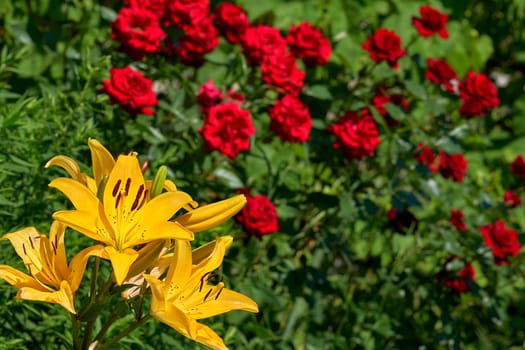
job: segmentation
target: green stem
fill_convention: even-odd
[[[112,345],[116,343],[121,339],[143,324],[148,321],[151,317],[150,313],[139,320],[133,323],[113,338],[99,347],[98,350],[106,350]]]
[[[260,151],[265,162],[267,168],[268,174],[268,178],[267,193],[268,197],[271,197],[273,190],[273,177],[271,161],[270,160],[267,156],[263,148],[258,144],[256,146]]]
[[[138,306],[136,314],[136,317],[137,321],[139,320],[142,314],[142,311],[143,301],[145,297],[146,293],[147,286],[147,282],[148,281],[144,280],[141,290],[141,292]]]
[[[82,344],[82,349],[84,350],[88,350],[91,342],[90,340],[93,330],[95,322],[98,317],[99,316],[92,318],[86,325],[84,329],[84,336]]]
[[[76,315],[72,314],[71,313],[72,327],[72,337],[73,349],[78,350],[82,349],[81,348],[80,339],[80,322]]]
[[[120,310],[119,308],[115,308],[113,312],[110,316],[110,317],[102,327],[98,333],[95,337],[93,341],[99,342],[103,337],[109,329],[116,319],[117,320],[120,316]]]

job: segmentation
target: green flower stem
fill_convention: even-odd
[[[96,295],[96,289],[98,274],[100,263],[100,257],[95,257],[95,261],[93,267],[93,273],[91,278],[90,299],[91,300],[95,299]]]
[[[142,318],[131,324],[125,329],[113,338],[99,347],[98,350],[106,350],[112,345],[116,343],[121,339],[143,324],[147,322],[151,317],[150,313]]]
[[[72,327],[72,338],[73,349],[77,350],[81,349],[80,345],[80,322],[76,315],[72,314],[71,313]]]
[[[274,174],[272,171],[272,165],[270,160],[262,147],[258,144],[255,146],[260,150],[262,157],[262,158],[265,162],[267,168],[268,174],[267,189],[267,193],[268,197],[271,197],[273,193],[273,182]]]
[[[146,293],[147,286],[147,282],[148,281],[144,280],[141,290],[139,302],[136,314],[136,317],[137,321],[139,320],[142,314],[142,309],[143,303]]]
[[[88,321],[84,329],[84,333],[82,345],[82,349],[84,350],[88,350],[90,345],[91,341],[90,341],[94,326],[95,322],[98,317],[98,314],[97,317],[92,318],[90,321]]]
[[[107,332],[113,323],[120,317],[121,311],[119,308],[115,308],[115,309],[110,316],[110,317],[102,327],[97,334],[93,340],[93,342],[100,342],[100,341]]]

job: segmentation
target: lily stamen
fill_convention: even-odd
[[[213,288],[210,288],[210,289],[205,296],[203,302],[205,302],[210,295],[213,290]]]
[[[221,284],[219,287],[219,291],[217,293],[215,297],[215,300],[217,300],[222,292],[224,288],[225,287]]]

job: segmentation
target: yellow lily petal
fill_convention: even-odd
[[[179,293],[186,284],[191,274],[192,266],[192,259],[191,261],[192,253],[191,246],[189,241],[179,240],[175,240],[173,259],[176,263],[169,269],[166,277],[166,281],[170,281],[170,286],[167,297],[170,298],[172,294]]]
[[[100,245],[96,245],[84,249],[77,254],[71,261],[69,268],[68,276],[68,281],[72,291],[75,292],[77,291],[82,280],[86,267],[87,261],[90,256],[100,256],[104,250],[104,246]]]
[[[66,253],[64,241],[64,236],[66,225],[57,221],[54,221],[51,226],[49,236],[49,241],[54,249],[54,266],[59,272],[61,277],[68,276],[69,272]]]
[[[165,190],[173,192],[177,191],[177,188],[174,182],[168,179],[164,181],[164,186],[163,186]]]
[[[95,194],[86,187],[80,184],[76,181],[72,179],[66,178],[57,178],[50,183],[49,187],[55,188],[59,190],[67,196],[77,210],[81,210],[88,211],[98,207],[99,201]]]
[[[144,277],[149,284],[152,292],[152,298],[150,312],[153,316],[189,338],[196,336],[197,324],[195,320],[190,318],[181,310],[170,303],[166,303],[164,290],[163,287],[163,283],[153,276],[145,274]]]
[[[83,177],[81,173],[80,168],[75,160],[69,157],[61,155],[52,158],[45,164],[45,168],[49,168],[51,166],[57,166],[62,168],[74,179],[78,181],[83,182]]]
[[[72,314],[76,314],[74,304],[74,300],[73,293],[67,281],[62,281],[59,291],[49,292],[45,292],[39,289],[28,287],[24,287],[20,288],[17,294],[17,298],[36,301],[41,301],[58,304],[62,306]]]
[[[217,289],[221,292],[216,293],[212,293],[211,297],[200,307],[193,308],[187,314],[196,319],[201,319],[210,317],[235,310],[242,310],[255,313],[259,312],[257,304],[250,298],[242,294],[226,288],[225,289],[223,283],[218,283],[219,285],[213,289]]]
[[[221,239],[217,238],[214,242],[215,244],[212,251],[209,256],[201,260],[198,264],[193,266],[191,276],[187,283],[190,285],[194,285],[198,284],[203,276],[208,273],[217,269],[222,263],[224,257],[225,251],[225,247]]]
[[[29,227],[12,233],[5,234],[1,239],[8,239],[17,253],[22,258],[24,265],[32,267],[34,272],[42,270],[42,264],[39,247],[40,247],[40,241],[39,243],[40,236],[39,232],[33,227]]]
[[[6,265],[0,265],[0,278],[4,279],[8,283],[17,288],[28,287],[52,291],[52,289],[43,286],[30,276],[10,266]]]
[[[192,258],[193,264],[199,264],[202,260],[210,255],[213,251],[217,242],[213,241],[200,246],[192,251]],[[233,236],[223,236],[218,239],[220,239],[224,245],[226,250],[229,249],[233,242]]]
[[[220,224],[230,218],[243,208],[246,203],[246,199],[244,195],[241,194],[218,202],[202,206],[187,213],[176,219],[176,221],[180,223],[191,231],[196,232],[203,231]]]
[[[143,176],[138,159],[135,155],[128,156],[120,155],[107,181],[103,197],[103,206],[105,215],[108,219],[109,223],[115,232],[119,232],[117,239],[117,245],[120,247],[128,231],[135,223],[131,220],[141,206],[145,203],[147,193]]]
[[[108,176],[115,164],[115,160],[111,154],[100,142],[95,139],[89,138],[88,143],[91,153],[93,173],[94,179],[98,187],[98,185],[104,176]]]
[[[93,216],[92,212],[80,210],[73,210],[69,211],[58,211],[52,214],[53,219],[61,222],[73,229],[82,233],[95,241],[99,241],[108,244],[113,244],[114,240],[110,235],[110,233],[101,225],[97,225],[98,217]]]
[[[130,268],[133,262],[137,259],[139,254],[133,249],[126,249],[121,252],[117,251],[114,247],[108,246],[104,250],[108,255],[112,265],[115,278],[117,284],[120,285],[123,283],[127,276]]]
[[[214,350],[228,350],[221,337],[216,334],[211,328],[203,324],[197,323],[197,335],[194,340],[203,344],[209,347]]]

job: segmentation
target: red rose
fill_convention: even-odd
[[[450,289],[459,294],[468,292],[470,289],[468,282],[474,282],[476,278],[475,271],[473,265],[469,263],[464,265],[464,267],[459,271],[455,277],[451,276],[450,271],[448,271],[447,266],[452,259],[451,259],[445,263],[444,271],[441,272],[438,277],[443,283],[446,287]]]
[[[451,93],[457,93],[459,86],[459,80],[455,72],[451,66],[444,60],[440,59],[435,59],[429,58],[427,61],[427,69],[425,72],[425,78],[434,83],[442,86],[447,91]]]
[[[521,203],[521,199],[520,195],[510,190],[507,190],[504,194],[503,200],[508,208],[514,208],[520,205]]]
[[[186,29],[185,35],[179,38],[179,42],[178,53],[181,57],[183,63],[197,67],[203,64],[203,55],[213,51],[218,44],[218,33],[212,22],[211,18],[206,17],[202,17],[191,26]]]
[[[388,95],[385,88],[378,88],[375,95],[372,99],[372,103],[378,111],[384,118],[388,126],[394,126],[399,125],[399,121],[395,120],[390,116],[388,111],[384,106],[388,104],[392,104],[403,107],[406,112],[409,108],[408,101],[400,94],[392,94]]]
[[[202,110],[207,113],[208,108],[212,106],[220,104],[223,100],[223,95],[221,91],[215,87],[212,80],[210,80],[204,84],[200,87],[198,92],[197,99],[198,103],[202,106]]]
[[[448,19],[447,15],[427,5],[424,6],[421,6],[419,10],[422,18],[412,17],[412,22],[415,27],[420,35],[424,37],[429,37],[436,33],[443,39],[447,39],[449,36],[446,26]]]
[[[458,231],[462,232],[466,232],[468,229],[464,221],[464,214],[461,210],[457,209],[451,209],[450,214],[450,222]]]
[[[508,256],[516,257],[519,253],[521,246],[518,240],[518,236],[516,231],[505,227],[504,222],[500,220],[493,224],[488,224],[480,228],[480,232],[484,237],[485,244],[492,249],[492,251],[496,265],[504,265],[508,264]]]
[[[124,7],[137,8],[147,10],[155,14],[158,19],[164,24],[167,20],[166,15],[167,17],[167,7],[166,0],[124,0]]]
[[[228,2],[219,3],[215,8],[214,22],[220,32],[230,43],[235,44],[240,42],[242,37],[250,25],[247,15],[241,6]]]
[[[437,156],[431,148],[421,143],[417,145],[416,150],[414,157],[419,163],[426,165],[429,170],[433,173],[437,173],[439,169],[439,161]]]
[[[210,107],[204,121],[204,125],[199,131],[203,138],[205,143],[206,149],[209,153],[215,149],[233,159],[237,156],[239,152],[250,148],[250,138],[256,132],[252,122],[249,111],[241,109],[239,105],[235,103],[225,103]]]
[[[320,30],[314,27],[310,23],[304,22],[296,26],[292,25],[287,37],[287,43],[291,51],[294,56],[302,59],[306,66],[311,67],[318,65],[326,65],[331,52],[331,46],[329,40],[324,36]]]
[[[510,166],[511,172],[519,176],[523,179],[525,180],[525,161],[521,155],[517,155],[515,159],[511,164]]]
[[[369,36],[366,42],[362,44],[362,48],[370,53],[371,59],[375,62],[387,61],[388,64],[395,69],[397,69],[398,65],[397,61],[402,57],[406,55],[406,51],[401,46],[401,39],[394,31],[381,28],[379,28],[374,34]]]
[[[265,195],[250,196],[247,190],[241,192],[245,193],[247,202],[243,209],[235,217],[238,222],[242,225],[244,230],[250,235],[260,238],[265,235],[276,233],[279,229],[277,212],[275,207]]]
[[[147,115],[151,115],[155,112],[149,107],[157,105],[158,101],[152,88],[152,81],[148,79],[141,73],[129,67],[123,68],[110,68],[111,79],[102,81],[103,86],[100,90],[106,93],[110,96],[111,103],[117,103],[133,117],[140,113]]]
[[[229,88],[227,92],[226,101],[230,102],[234,102],[240,104],[238,105],[242,105],[245,101],[245,95],[240,92],[232,88]]]
[[[122,8],[115,21],[111,23],[112,33],[110,37],[120,43],[120,49],[127,54],[134,60],[140,60],[148,53],[156,53],[160,51],[162,41],[166,35],[159,25],[159,20],[155,14],[147,10],[140,8]]]
[[[285,141],[292,142],[301,142],[308,141],[312,123],[308,107],[301,102],[298,97],[291,95],[286,95],[275,102],[274,106],[269,109],[269,116],[271,120],[270,129],[276,133],[278,137]]]
[[[298,95],[302,89],[305,73],[298,68],[295,58],[293,56],[281,54],[266,56],[261,65],[262,79],[266,84],[279,88],[281,92]]]
[[[171,24],[176,26],[185,30],[191,29],[195,23],[208,16],[209,10],[209,0],[171,0],[167,2],[168,14]]]
[[[241,44],[249,65],[260,65],[265,58],[271,55],[282,55],[283,57],[286,50],[286,41],[281,35],[278,29],[276,28],[265,25],[259,25],[248,28],[242,38]]]
[[[418,226],[418,221],[416,217],[407,209],[400,211],[395,208],[390,208],[387,213],[387,217],[389,225],[397,232],[402,233],[407,233],[409,229],[414,228],[412,229],[416,230]]]
[[[500,101],[498,97],[498,92],[495,86],[489,78],[483,74],[477,74],[470,70],[464,82],[461,83],[459,88],[460,92],[460,97],[463,102],[460,108],[460,113],[467,118],[484,115],[490,110],[495,108],[499,105]]]
[[[336,136],[337,140],[332,146],[336,149],[342,149],[346,158],[350,159],[354,158],[361,159],[365,156],[373,156],[374,152],[380,143],[379,133],[375,122],[367,109],[363,109],[360,113],[352,111],[347,112],[334,124],[327,129]]]
[[[446,179],[452,178],[456,182],[462,182],[464,174],[466,174],[468,164],[463,154],[460,153],[451,155],[446,153],[442,150],[440,150],[440,161],[439,170],[442,176]]]

